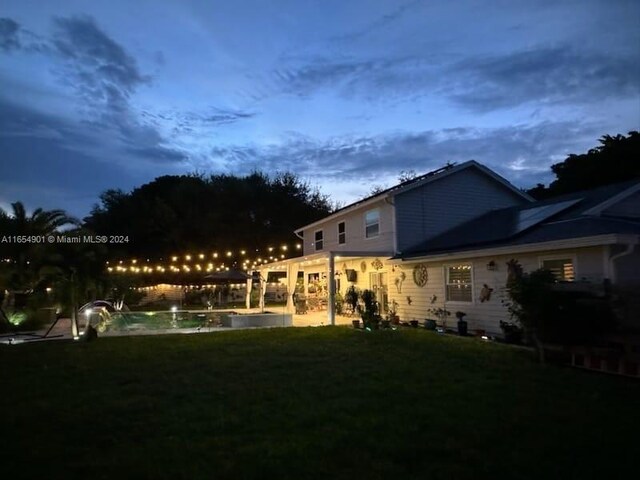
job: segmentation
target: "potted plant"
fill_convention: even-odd
[[[500,328],[502,329],[504,336],[504,342],[511,344],[518,344],[522,343],[523,329],[519,326],[517,324],[503,321],[500,321]]]
[[[440,327],[444,330],[446,330],[446,321],[447,317],[451,315],[451,311],[450,313],[445,307],[441,308],[432,308],[427,311],[431,313],[437,317],[439,321]]]
[[[357,312],[359,301],[359,292],[355,286],[350,286],[347,290],[344,296],[344,301],[350,308],[351,314],[355,314]]]
[[[375,297],[375,293],[371,290],[366,289],[361,292],[360,296],[362,303],[357,306],[359,312],[364,326],[364,328],[374,329],[378,329],[381,318],[378,314],[378,304]]]
[[[467,335],[468,327],[468,323],[463,319],[466,315],[466,313],[461,311],[457,311],[455,314],[458,320],[457,325],[458,330],[458,334],[461,336],[465,336]]]
[[[425,329],[433,331],[435,331],[437,326],[436,320],[432,319],[426,319],[424,325]]]
[[[386,322],[388,322],[388,323],[385,328],[388,328],[390,324],[398,325],[401,322],[397,313],[398,304],[394,299],[391,303],[389,308]],[[383,322],[383,326],[385,326],[384,324]]]

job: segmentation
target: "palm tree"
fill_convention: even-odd
[[[56,210],[46,211],[41,208],[34,210],[32,214],[28,215],[24,206],[21,202],[14,202],[11,213],[3,211],[0,217],[5,235],[13,237],[46,237],[59,233],[59,228],[68,225],[79,225],[79,220],[69,216],[62,210]],[[37,282],[37,268],[46,256],[47,245],[42,243],[17,242],[13,241],[3,244],[3,257],[10,260],[9,278],[5,279],[6,285],[9,289],[24,291],[32,290]]]
[[[16,202],[11,205],[11,211],[0,210],[0,226],[3,236],[9,237],[10,241],[0,244],[0,257],[2,261],[0,271],[0,290],[2,297],[0,305],[9,304],[18,309],[26,307],[27,299],[45,280],[42,270],[47,266],[54,245],[46,242],[47,236],[59,234],[60,227],[68,225],[77,225],[80,221],[68,215],[62,210],[53,210],[47,211],[41,208],[36,209],[29,215],[21,202]],[[44,239],[44,242],[16,241],[21,238]],[[0,315],[6,317],[2,311]]]

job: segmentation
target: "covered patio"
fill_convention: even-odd
[[[259,269],[261,294],[260,299],[260,308],[264,308],[264,295],[267,279],[270,272],[285,272],[286,276],[283,280],[287,288],[286,312],[294,314],[294,326],[311,325],[328,325],[349,324],[355,317],[339,313],[336,308],[336,297],[343,294],[349,286],[374,289],[384,307],[386,301],[387,289],[386,272],[392,265],[386,260],[392,256],[392,252],[362,251],[346,251],[336,252],[328,251],[284,260],[264,265]],[[304,301],[304,308],[300,308],[300,303]]]

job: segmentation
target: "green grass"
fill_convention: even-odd
[[[640,466],[638,451],[640,381],[534,364],[530,352],[470,339],[459,339],[411,329],[365,333],[338,327],[238,331],[196,335],[102,338],[90,344],[55,342],[1,347],[0,402],[2,409],[0,464],[3,478],[23,478],[286,479],[335,479],[580,478],[616,478],[626,472],[635,477]]]

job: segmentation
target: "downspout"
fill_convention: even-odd
[[[635,247],[638,243],[637,239],[636,242],[627,244],[625,250],[613,256],[609,260],[610,264],[610,268],[611,278],[612,284],[616,284],[617,280],[617,276],[615,266],[615,261],[623,257],[633,253]]]

